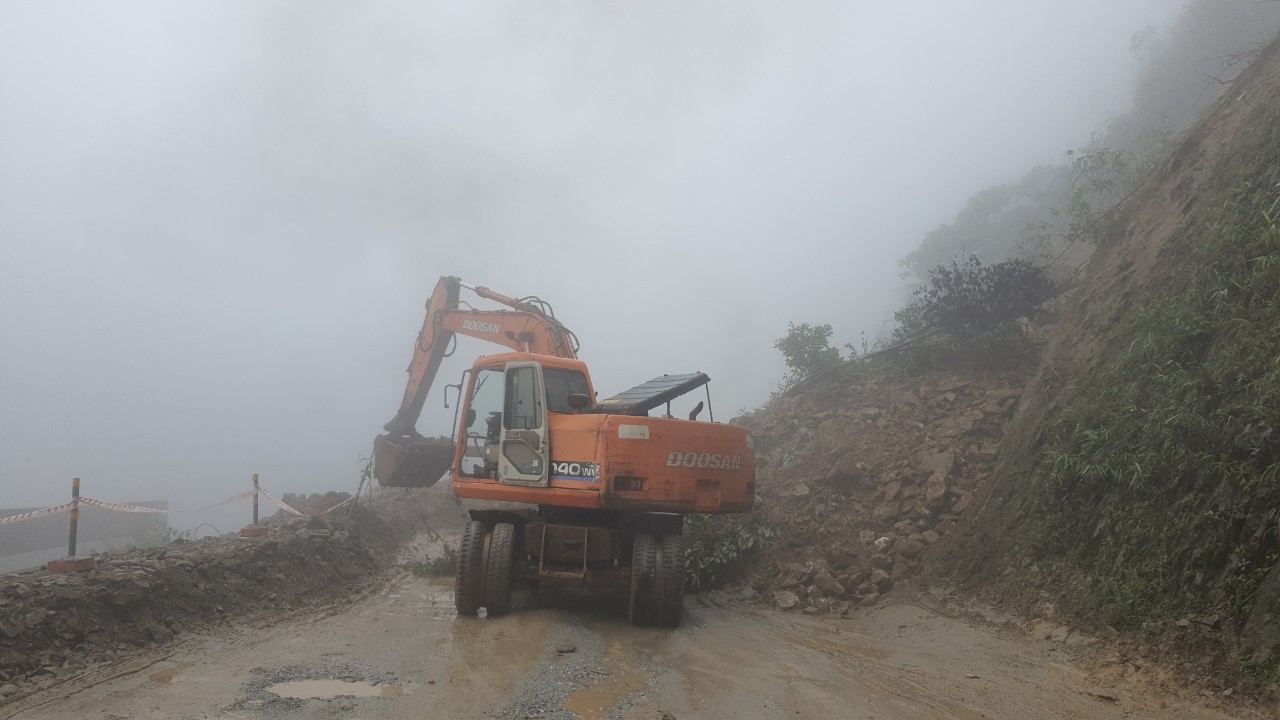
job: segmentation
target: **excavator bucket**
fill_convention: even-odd
[[[437,483],[452,464],[455,446],[449,438],[443,437],[431,438],[384,435],[376,436],[374,447],[374,476],[382,487],[430,487]]]

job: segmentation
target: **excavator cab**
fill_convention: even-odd
[[[456,467],[459,478],[496,480],[499,484],[546,488],[550,481],[550,414],[577,414],[590,403],[590,383],[584,369],[552,367],[533,359],[499,357],[482,358],[470,372],[471,378],[464,396]]]

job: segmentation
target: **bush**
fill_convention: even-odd
[[[737,516],[718,515],[714,516],[688,515],[685,519],[685,564],[686,586],[695,592],[716,589],[742,576],[743,572],[760,554],[768,540],[775,536],[773,531],[757,522],[753,515]]]
[[[839,349],[830,346],[830,340],[833,330],[830,324],[816,325],[788,323],[788,334],[775,341],[775,348],[782,352],[787,366],[791,372],[786,381],[788,385],[816,372],[838,364],[841,360]]]
[[[1036,310],[1051,295],[1051,283],[1044,269],[1024,259],[1009,260],[984,267],[976,256],[970,255],[967,259],[952,262],[950,266],[939,266],[929,271],[928,283],[914,293],[920,300],[920,314],[924,324],[933,329],[944,329],[956,336],[974,336],[991,331],[1020,317],[1033,316]]]
[[[416,576],[425,577],[432,577],[451,576],[455,574],[457,561],[457,548],[445,542],[441,555],[433,558],[406,563],[402,566]]]

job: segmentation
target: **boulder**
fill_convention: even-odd
[[[815,574],[814,579],[814,584],[824,593],[829,596],[841,596],[845,594],[846,590],[841,583],[832,576],[826,569],[822,569]]]
[[[795,593],[788,590],[774,592],[774,601],[778,608],[782,610],[791,610],[797,607],[800,602],[799,598]]]

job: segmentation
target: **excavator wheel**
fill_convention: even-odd
[[[511,605],[512,581],[512,571],[515,537],[515,526],[510,523],[496,523],[491,532],[485,564],[485,590],[486,598],[485,605],[489,614],[494,615],[509,612]]]
[[[684,577],[685,571],[684,562],[683,539],[681,534],[668,534],[659,538],[658,546],[656,600],[657,610],[657,625],[674,628],[679,625],[683,604]]]
[[[637,626],[646,626],[655,624],[659,618],[657,602],[657,545],[653,536],[645,532],[634,535],[630,580],[629,615],[630,622]]]
[[[485,581],[484,562],[487,528],[486,524],[478,521],[469,521],[465,526],[459,550],[455,583],[455,605],[460,616],[474,616],[479,608],[483,606]]]

